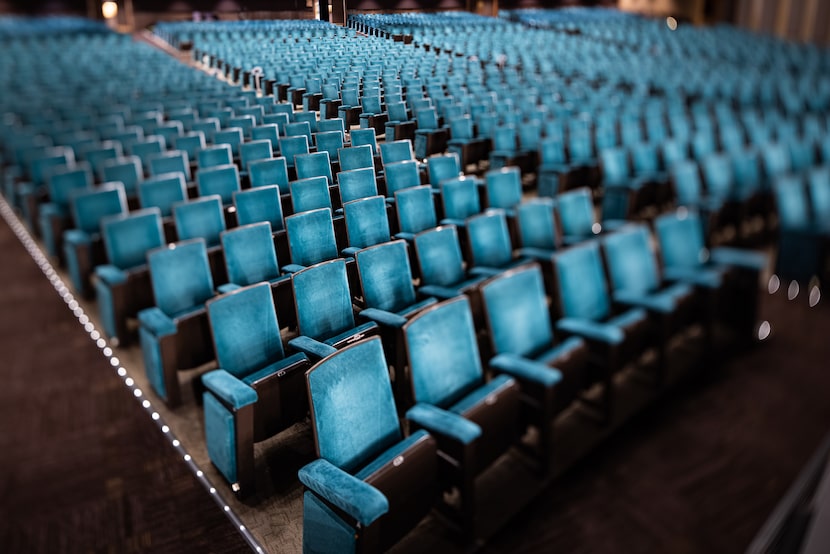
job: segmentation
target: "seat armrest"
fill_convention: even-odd
[[[621,290],[613,293],[613,301],[629,307],[637,307],[642,308],[648,311],[664,314],[670,313],[675,310],[676,304],[671,297],[665,296],[654,296],[646,295],[631,291]]]
[[[452,218],[445,218],[440,221],[440,225],[454,225],[459,228],[464,228],[466,225],[466,221],[462,219]]]
[[[289,264],[282,267],[281,270],[284,273],[296,273],[306,268],[307,267],[297,264]]]
[[[458,290],[451,288],[438,285],[424,285],[419,288],[418,291],[422,297],[434,296],[440,299],[447,299],[456,297],[462,294]]]
[[[743,249],[724,247],[718,247],[710,250],[710,259],[714,264],[734,266],[744,269],[754,270],[760,272],[764,270],[768,264],[767,256],[761,253]]]
[[[341,256],[344,257],[349,258],[353,258],[357,252],[361,250],[361,248],[355,247],[351,247],[351,246],[345,248],[341,250]]]
[[[721,274],[717,269],[673,267],[666,267],[664,270],[664,276],[666,280],[684,282],[711,289],[718,289],[722,284],[722,278]]]
[[[624,333],[619,328],[587,320],[572,318],[562,318],[557,322],[556,326],[558,330],[569,334],[581,336],[586,339],[605,343],[615,345],[621,344],[624,339]]]
[[[359,312],[359,316],[373,321],[381,325],[392,327],[402,327],[407,322],[406,318],[397,314],[383,310],[374,308],[367,308]]]
[[[399,232],[394,235],[395,240],[396,239],[400,239],[405,240],[408,242],[412,242],[414,239],[415,234],[414,233],[406,232]]]
[[[157,337],[161,337],[175,334],[177,330],[174,320],[169,317],[160,309],[156,307],[152,307],[141,311],[138,315],[138,319],[141,326]]]
[[[525,247],[518,250],[518,252],[520,257],[529,258],[533,260],[542,261],[550,261],[553,255],[553,251],[545,249],[533,247]]]
[[[95,268],[95,277],[98,279],[111,286],[122,284],[127,281],[127,272],[113,265],[108,264],[104,265],[100,265]]]
[[[337,349],[324,343],[303,335],[291,339],[288,343],[288,345],[297,351],[306,354],[309,358],[316,359],[322,359],[336,352]]]
[[[299,470],[298,476],[303,485],[325,500],[348,514],[363,526],[370,525],[389,510],[389,504],[387,498],[377,489],[371,485],[353,476],[324,459],[318,459],[308,464]]]
[[[469,273],[471,276],[480,277],[490,277],[498,275],[505,270],[494,267],[482,266],[477,266],[470,268]]]
[[[243,287],[235,283],[227,283],[217,286],[217,290],[219,294],[225,294],[242,288]]]
[[[495,370],[515,378],[521,383],[528,382],[541,385],[547,388],[554,386],[562,380],[562,374],[558,369],[550,367],[542,363],[513,354],[507,353],[503,353],[496,356],[490,360],[489,365]]]
[[[406,418],[437,437],[446,437],[464,445],[472,443],[482,434],[481,428],[475,423],[466,419],[459,415],[428,404],[418,403],[406,412]]]
[[[64,242],[70,245],[74,245],[78,246],[91,244],[93,240],[92,236],[84,231],[77,229],[71,229],[64,232]]]
[[[234,410],[238,410],[244,407],[255,403],[258,398],[256,391],[251,387],[221,368],[202,375],[202,383],[208,390],[220,399]]]

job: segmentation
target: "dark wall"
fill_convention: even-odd
[[[35,15],[40,14],[74,14],[85,15],[87,7],[86,0],[7,0],[4,2],[0,2],[0,6],[2,6],[10,12],[15,13]]]
[[[466,4],[465,0],[441,0],[437,1],[411,0],[347,0],[346,5],[348,10],[364,11],[384,11],[407,10],[427,11],[446,10],[461,10],[466,9]]]
[[[168,0],[133,0],[134,11],[153,12],[191,12],[195,11],[210,12],[270,11],[295,11],[305,9],[306,0],[176,0],[172,2]]]

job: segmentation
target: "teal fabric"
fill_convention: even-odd
[[[139,184],[138,189],[139,202],[143,208],[154,207],[159,208],[162,216],[167,217],[172,215],[174,205],[187,200],[187,190],[184,175],[180,173],[167,173],[150,177]]]
[[[245,142],[240,145],[240,166],[244,172],[247,172],[250,164],[255,161],[272,158],[272,142],[267,139],[260,139]]]
[[[127,279],[127,275],[125,271],[113,265],[107,264],[105,265],[100,265],[95,268],[95,274],[98,281],[102,283],[105,288],[111,286],[125,283]]]
[[[625,187],[628,185],[630,174],[630,165],[628,161],[628,153],[624,147],[607,148],[600,151],[599,155],[603,178],[603,185],[607,187],[615,187],[613,186]]]
[[[51,222],[56,219],[59,220],[66,220],[68,215],[66,209],[57,204],[49,202],[41,205],[38,211],[38,226],[47,253],[52,256],[59,255],[57,243],[58,237],[54,236]]]
[[[332,220],[331,210],[327,208],[322,208],[288,216],[285,221],[292,264],[304,266],[310,266],[322,261],[335,259],[338,255]]]
[[[692,211],[685,214],[670,213],[659,216],[655,221],[655,227],[665,268],[697,268],[706,262],[705,255],[702,223],[698,215]]]
[[[810,210],[806,188],[801,175],[790,174],[779,176],[775,179],[773,190],[775,194],[776,207],[782,229],[808,229],[810,225]]]
[[[227,404],[231,406],[233,410],[238,410],[246,406],[256,403],[258,398],[255,390],[233,375],[223,369],[217,369],[204,374],[201,379],[205,387],[212,393],[223,400]]]
[[[167,398],[162,361],[161,346],[158,339],[162,335],[155,332],[158,328],[154,329],[146,325],[142,320],[139,328],[139,339],[145,368],[145,372],[149,382],[158,395],[163,399]],[[146,310],[139,313],[139,319],[142,319],[142,315]],[[175,332],[175,325],[172,330]]]
[[[355,200],[375,196],[378,194],[375,172],[373,167],[362,168],[339,172],[337,178],[341,197],[341,201],[344,205],[349,202]]]
[[[111,265],[123,269],[133,268],[146,264],[146,253],[165,244],[165,240],[160,210],[156,208],[148,208],[128,213],[105,218],[102,222],[102,234],[107,257]]]
[[[634,308],[635,309],[630,309],[623,313],[609,319],[606,323],[610,326],[616,326],[621,328],[640,323],[646,320],[647,316],[645,310]]]
[[[382,196],[373,196],[345,203],[343,208],[349,247],[361,249],[390,241],[390,233],[388,220],[386,212],[386,202]]]
[[[469,217],[481,212],[481,205],[478,187],[478,182],[475,178],[462,176],[456,176],[454,177],[445,179],[440,182],[441,197],[445,219],[464,220]],[[437,187],[437,182],[432,184]]]
[[[290,347],[311,357],[317,359],[321,359],[333,354],[337,351],[334,347],[320,341],[301,335],[290,340],[288,343]]]
[[[379,309],[373,308],[367,308],[359,312],[360,316],[371,320],[385,326],[394,327],[402,327],[407,321],[406,317],[401,316],[397,314]]]
[[[530,382],[537,383],[545,387],[552,387],[562,380],[562,375],[560,371],[554,368],[548,367],[546,364],[517,355],[509,353],[499,354],[490,360],[489,365],[493,368],[514,378],[521,382]]]
[[[138,156],[129,156],[110,159],[103,163],[101,167],[103,174],[103,179],[106,183],[115,181],[120,182],[124,185],[125,191],[128,195],[133,195],[136,193],[138,184],[143,180],[143,172],[141,160]]]
[[[198,168],[202,169],[232,163],[233,159],[232,150],[230,145],[225,143],[215,143],[198,152]]]
[[[497,269],[507,268],[513,261],[512,244],[505,214],[502,210],[488,210],[487,212],[469,218],[467,222],[467,231],[473,266]]]
[[[61,207],[64,212],[68,208],[70,200],[75,191],[91,188],[94,181],[91,167],[87,161],[81,161],[73,166],[68,166],[63,169],[59,169],[51,173],[48,180],[48,189],[50,202]]]
[[[399,227],[401,231],[398,236],[407,233],[410,241],[416,232],[417,233],[437,226],[437,221],[432,191],[430,187],[425,185],[412,187],[397,191],[394,195],[396,206]]]
[[[141,328],[145,330],[153,336],[159,338],[170,335],[175,334],[176,330],[176,326],[174,321],[158,307],[151,307],[139,312],[138,317]]]
[[[245,286],[274,279],[280,276],[280,271],[274,245],[270,223],[263,221],[256,223],[240,226],[222,233],[221,240],[229,282]]]
[[[377,325],[373,322],[370,321],[347,329],[338,334],[329,337],[324,340],[325,344],[332,345],[336,345],[342,342],[342,341],[353,342],[362,338],[366,335],[372,334],[377,329]]]
[[[593,207],[593,203],[590,190],[586,188],[582,188],[566,192],[557,196],[556,203],[562,229],[563,236],[575,237],[571,241],[580,240],[589,237],[593,234],[592,227],[595,221]]]
[[[830,226],[830,166],[813,167],[807,174],[808,187],[810,195],[811,201],[813,219],[819,227],[826,229]]]
[[[590,340],[594,340],[614,345],[621,344],[625,337],[623,331],[617,327],[609,324],[597,323],[589,320],[569,318],[562,318],[557,321],[556,325],[557,329],[569,334],[580,336]]]
[[[194,239],[174,243],[148,253],[148,262],[156,305],[161,311],[170,317],[201,305],[214,294],[213,280],[210,270],[204,239]]]
[[[464,418],[457,414],[426,403],[417,403],[406,412],[406,418],[421,427],[436,435],[449,437],[463,444],[470,444],[482,435],[482,430],[477,424]]]
[[[543,363],[550,366],[555,366],[558,361],[563,357],[569,355],[573,350],[584,347],[584,341],[580,338],[575,336],[573,337],[568,337],[552,347],[539,354],[535,357],[536,361]]]
[[[298,180],[314,177],[325,177],[328,185],[333,184],[333,178],[331,168],[329,153],[325,151],[320,151],[296,156],[295,161]]]
[[[496,375],[489,381],[483,384],[466,395],[450,407],[450,411],[462,416],[471,409],[482,404],[490,395],[497,394],[505,387],[511,387],[515,384],[512,376],[500,374],[502,375]]]
[[[676,296],[664,292],[652,293],[644,293],[640,291],[619,290],[614,292],[613,296],[615,301],[627,306],[634,306],[643,308],[650,311],[666,314],[672,313],[677,307]]]
[[[275,185],[279,186],[281,190],[287,190],[289,181],[286,158],[281,156],[274,158],[254,161],[248,166],[249,174],[249,179],[251,186],[255,188],[264,186]]]
[[[293,210],[295,214],[323,208],[331,209],[332,207],[328,180],[322,176],[307,177],[309,178],[298,179],[289,183],[289,189]]]
[[[71,202],[73,217],[77,229],[90,234],[99,232],[101,220],[106,216],[119,214],[127,211],[126,197],[123,185],[119,183],[107,183],[93,189],[80,191],[73,195]]]
[[[650,249],[650,233],[644,224],[632,224],[616,232],[605,236],[602,241],[613,290],[618,291],[624,290],[628,294],[637,294],[641,295],[658,289],[660,285],[658,271],[654,255]]]
[[[346,523],[318,498],[312,492],[305,492],[303,499],[303,552],[309,554],[325,554],[329,553],[352,554],[356,553],[356,530]]]
[[[354,318],[345,262],[342,258],[315,265],[293,274],[292,279],[295,295],[298,318],[298,333],[319,340],[325,339],[354,327]]]
[[[463,260],[455,226],[441,226],[436,228],[419,233],[415,238],[415,246],[421,274],[421,285],[436,285],[444,287],[451,287],[465,279],[463,267]]]
[[[716,289],[720,288],[723,282],[723,272],[722,268],[695,269],[696,268],[665,268],[664,273],[667,280],[676,281],[681,281],[706,288],[712,289]]]
[[[386,179],[387,191],[388,196],[392,196],[398,191],[421,185],[421,180],[418,165],[416,161],[407,158],[406,160],[393,163],[384,163],[384,171]],[[385,143],[381,145],[382,151],[384,146],[389,143]]]
[[[307,378],[316,444],[320,457],[347,471],[353,471],[402,438],[387,367],[380,339],[373,337],[340,350],[320,362],[307,373]]]
[[[280,188],[276,185],[262,185],[258,187],[236,192],[233,196],[233,201],[236,208],[238,225],[242,226],[258,222],[269,222],[272,231],[278,231],[284,229],[283,213],[280,197]]]
[[[758,271],[763,271],[767,266],[769,262],[768,257],[762,253],[749,250],[726,247],[718,247],[711,250],[710,255],[710,259],[712,263],[736,267]]]
[[[364,168],[372,168],[374,171],[374,157],[372,148],[369,144],[355,146],[354,141],[354,137],[352,137],[352,146],[348,148],[341,148],[338,153],[338,157],[341,171],[347,171]]]
[[[599,250],[599,246],[595,241],[574,247],[555,255],[554,259],[559,283],[563,315],[572,318],[583,318],[593,320],[605,319],[610,314],[610,301],[605,281],[605,276]]]
[[[295,353],[251,373],[242,378],[242,382],[248,385],[252,386],[258,381],[270,375],[278,373],[283,370],[304,362],[308,361],[307,355],[301,353]]]
[[[405,454],[409,448],[419,442],[424,438],[429,436],[428,432],[424,430],[417,430],[402,440],[387,449],[358,471],[355,475],[358,479],[365,480],[372,476],[376,472],[394,461],[397,457]]]
[[[410,160],[414,160],[414,154],[412,150],[412,145],[411,141],[406,139],[389,142],[385,142],[379,145],[381,157],[384,167],[395,162]]]
[[[237,479],[236,433],[233,414],[228,410],[211,394],[206,392],[203,396],[203,402],[206,444],[209,456],[211,461],[223,475],[229,483],[235,483]]]
[[[722,199],[728,199],[734,196],[735,192],[735,177],[733,171],[731,157],[728,153],[708,155],[701,162],[701,169],[704,176],[707,191],[709,195]]]
[[[460,161],[457,155],[453,153],[430,156],[427,160],[428,171],[429,175],[429,181],[434,188],[447,179],[452,179],[460,176],[462,172],[460,165]]]
[[[532,356],[553,342],[553,336],[542,274],[538,265],[513,270],[484,284],[481,290],[484,302],[488,326],[495,353],[510,353],[522,356]]]
[[[483,381],[483,375],[474,326],[468,298],[462,296],[436,305],[417,314],[404,327],[414,399],[419,402],[446,407]]]
[[[412,281],[411,271],[406,243],[402,241],[394,241],[378,245],[359,251],[356,255],[356,261],[360,277],[365,306],[389,312],[398,312],[413,304],[416,299],[415,291]]]
[[[557,246],[556,239],[556,225],[554,219],[554,200],[545,198],[537,198],[530,201],[524,202],[517,206],[516,209],[520,240],[523,254],[534,258],[545,259],[549,257],[551,251],[556,250]]]
[[[485,175],[485,181],[488,199],[488,207],[493,208],[512,209],[522,202],[522,191],[521,172],[518,167],[512,166],[489,171]]]
[[[198,238],[204,239],[207,247],[219,245],[221,232],[225,230],[225,221],[222,204],[224,200],[218,195],[209,195],[173,205],[173,211],[177,235],[180,241]],[[231,201],[230,194],[227,202]]]
[[[270,286],[266,283],[259,283],[207,301],[207,310],[216,353],[217,365],[236,377],[240,378],[285,357],[277,318]]]
[[[307,488],[356,519],[362,526],[367,526],[389,511],[388,501],[382,493],[367,483],[355,477],[324,459],[318,459],[301,468],[298,474],[300,480]]]
[[[68,271],[73,287],[76,291],[83,291],[86,287],[86,276],[81,275],[81,269],[79,263],[79,251],[83,249],[87,251],[85,255],[88,259],[92,259],[92,245],[93,237],[83,231],[73,229],[64,232],[64,253]]]

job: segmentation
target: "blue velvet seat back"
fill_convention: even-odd
[[[386,178],[387,192],[391,197],[397,191],[412,187],[421,185],[421,180],[417,162],[413,160],[406,160],[385,165],[384,170]]]
[[[48,175],[55,168],[63,166],[70,166],[74,160],[74,154],[72,149],[61,147],[50,147],[46,151],[34,158],[29,163],[29,172],[33,182],[38,185],[46,183]],[[91,169],[95,169],[94,164],[90,163]]]
[[[429,181],[432,186],[437,188],[442,181],[459,177],[462,173],[460,165],[460,161],[458,155],[454,153],[440,154],[431,156],[427,158],[427,162]]]
[[[332,207],[327,178],[323,176],[317,176],[294,180],[289,183],[289,189],[293,210],[295,214],[323,208],[331,209]]]
[[[509,209],[514,207],[520,203],[522,199],[522,193],[521,172],[518,167],[512,166],[489,171],[485,174],[485,178],[488,200],[488,207],[497,208]]]
[[[221,143],[209,146],[199,152],[197,160],[200,171],[211,167],[233,163],[233,156],[231,148],[228,144]]]
[[[203,238],[208,246],[219,245],[221,232],[225,230],[225,223],[221,197],[217,195],[209,195],[173,205],[173,212],[177,234],[179,240],[186,240],[194,238]]]
[[[239,378],[243,377],[284,358],[284,351],[280,336],[279,325],[270,288],[266,283],[258,283],[212,299],[206,303],[218,366]]]
[[[689,150],[687,141],[677,138],[672,138],[662,143],[661,148],[662,157],[665,167],[671,169],[675,162],[682,160],[688,159]]]
[[[121,269],[126,269],[146,264],[146,253],[153,249],[163,246],[165,242],[160,210],[156,208],[147,208],[140,210],[109,217],[104,219],[102,223],[103,238],[107,256],[110,264]]]
[[[483,374],[469,301],[465,296],[461,296],[422,311],[407,322],[404,331],[414,398],[416,402],[421,402],[446,408],[473,388],[482,382]]]
[[[558,279],[562,310],[565,317],[569,317],[593,320],[603,320],[610,314],[610,303],[598,243],[593,241],[588,243],[573,247],[555,255],[556,269]]]
[[[311,124],[310,121],[298,121],[296,119],[300,112],[295,112],[295,120],[285,126],[285,131],[286,137],[293,137],[302,136],[306,137],[308,145],[311,145],[313,140]]]
[[[412,187],[397,191],[394,196],[396,205],[399,227],[402,232],[411,233],[417,233],[437,226],[437,220],[431,187],[424,185]]]
[[[699,201],[703,194],[702,185],[698,165],[695,161],[689,160],[681,160],[674,163],[670,171],[673,180],[679,205],[690,205]]]
[[[54,171],[50,176],[48,182],[49,198],[50,202],[64,208],[68,208],[70,199],[74,191],[92,187],[94,180],[91,167],[87,162],[80,162],[75,165]]]
[[[664,264],[666,267],[681,268],[695,268],[700,266],[706,261],[701,257],[705,254],[703,229],[699,216],[694,213],[687,213],[682,215],[674,213],[669,213],[658,217],[655,221],[655,228]]]
[[[380,339],[373,337],[347,347],[324,359],[307,372],[307,378],[316,449],[320,457],[347,471],[352,472],[402,438],[401,434],[387,368]]]
[[[406,241],[392,241],[361,250],[356,255],[356,261],[360,277],[364,299],[366,306],[392,312],[398,312],[415,303],[416,297],[412,279]]]
[[[108,160],[115,159],[123,155],[121,144],[110,141],[102,141],[96,147],[84,151],[81,157],[90,163],[94,172],[99,178],[103,178],[103,164]]]
[[[287,190],[289,181],[286,158],[280,157],[258,160],[251,163],[248,167],[251,187],[259,187],[271,185],[276,185],[280,186],[281,190]]]
[[[141,182],[138,187],[138,193],[139,203],[143,208],[154,207],[159,208],[162,216],[166,217],[172,214],[173,205],[187,200],[187,190],[184,176],[181,172],[163,174],[151,177]]]
[[[751,149],[745,149],[732,155],[732,164],[735,182],[735,189],[739,198],[745,198],[762,188],[761,166],[758,151]]]
[[[373,156],[378,154],[378,148],[376,138],[376,132],[374,127],[363,129],[355,129],[350,132],[351,143],[352,147],[367,145],[371,147]]]
[[[327,184],[333,184],[333,178],[331,170],[329,152],[324,151],[295,156],[295,161],[298,180],[314,177],[325,177],[327,180]]]
[[[385,142],[379,145],[381,158],[384,168],[389,164],[402,161],[414,160],[413,146],[409,139],[396,140],[398,141]]]
[[[238,168],[234,163],[200,170],[197,176],[197,186],[200,197],[215,195],[219,196],[223,204],[230,204],[232,201],[233,193],[240,190],[240,181]]]
[[[226,144],[230,146],[232,155],[237,158],[239,154],[239,148],[244,139],[244,133],[242,128],[238,127],[227,127],[217,132],[214,136],[214,144]]]
[[[324,340],[354,327],[354,317],[345,263],[344,259],[335,259],[309,267],[292,275],[292,282],[295,294],[299,334],[319,340]]]
[[[240,166],[244,171],[248,171],[250,163],[259,160],[268,159],[272,157],[272,145],[270,140],[266,139],[260,139],[243,143],[240,147]]]
[[[556,203],[562,229],[563,235],[569,236],[578,236],[591,234],[594,221],[593,205],[590,190],[586,188],[581,188],[575,190],[566,192],[557,196]]]
[[[102,166],[103,178],[105,182],[118,181],[124,185],[126,194],[135,194],[138,185],[143,179],[143,171],[140,158],[136,156],[128,156],[108,160],[104,162]]]
[[[362,114],[377,114],[381,113],[381,99],[379,89],[375,94],[368,94],[364,93],[361,99]]]
[[[789,152],[786,146],[781,143],[769,143],[761,147],[761,157],[765,174],[768,180],[791,171],[791,161]]]
[[[326,152],[329,156],[330,159],[336,157],[339,149],[343,148],[343,132],[335,129],[335,131],[317,132],[314,137],[318,152]]]
[[[613,290],[624,290],[637,293],[643,293],[659,289],[659,275],[654,256],[649,246],[650,234],[646,226],[642,224],[631,224],[607,236],[602,240]]]
[[[294,167],[296,156],[308,154],[309,152],[309,139],[304,135],[300,135],[298,136],[288,136],[280,137],[279,143],[280,153],[286,160],[288,167]]]
[[[337,176],[341,198],[341,202],[345,204],[350,201],[374,196],[378,194],[376,179],[374,169],[372,167],[338,172]]]
[[[701,164],[707,190],[710,196],[723,199],[732,197],[734,186],[734,175],[732,169],[732,163],[730,155],[726,154],[714,154],[708,156],[702,160]]]
[[[259,222],[237,227],[223,232],[221,236],[222,247],[224,252],[229,282],[244,286],[277,278],[280,272],[273,242],[270,223],[266,222]]]
[[[649,143],[640,142],[630,145],[630,151],[634,173],[638,175],[645,175],[654,174],[659,171],[659,159],[656,145]]]
[[[319,262],[336,258],[338,254],[332,221],[331,210],[326,207],[296,214],[285,218],[290,253],[292,263],[305,266],[312,265]]]
[[[473,265],[498,268],[507,266],[512,258],[512,245],[505,215],[502,210],[489,210],[486,212],[469,218],[467,222],[468,238]]]
[[[556,166],[565,164],[567,160],[564,144],[561,137],[549,137],[542,140],[540,144],[540,161],[542,166]]]
[[[481,204],[479,195],[478,186],[476,179],[470,177],[463,176],[443,180],[440,186],[442,203],[445,217],[450,219],[463,220],[471,216],[481,212]]]
[[[332,118],[330,119],[322,120],[318,121],[317,128],[318,134],[336,131],[340,133],[341,141],[341,146],[337,148],[343,148],[343,141],[345,137],[345,122],[340,118]]]
[[[554,251],[557,247],[556,225],[554,219],[554,200],[547,198],[537,198],[517,205],[516,209],[521,247],[535,248]]]
[[[73,216],[76,228],[87,233],[96,234],[100,231],[100,220],[107,216],[123,213],[127,211],[127,202],[124,188],[121,183],[115,182],[101,185],[93,189],[79,191],[72,195],[71,203]]]
[[[240,191],[234,193],[233,200],[237,216],[237,224],[241,226],[259,222],[268,222],[271,226],[272,231],[284,229],[282,206],[280,198],[280,188],[276,185],[267,185]]]
[[[132,145],[130,153],[137,156],[142,160],[142,164],[145,170],[149,173],[150,165],[150,158],[155,155],[163,152],[165,148],[165,142],[163,137],[156,135],[148,135],[141,141]]]
[[[485,283],[481,288],[487,316],[488,326],[496,354],[509,353],[525,356],[532,356],[553,343],[553,338],[542,274],[539,266],[528,266],[509,271]]]
[[[408,120],[408,115],[405,103],[401,101],[395,102],[387,103],[387,109],[388,117],[390,122],[402,122]]]
[[[372,148],[369,144],[357,146],[353,145],[347,148],[341,148],[338,152],[338,157],[341,171],[346,171],[364,168],[371,168],[374,172],[374,158]]]
[[[268,124],[264,124],[257,126],[252,129],[251,136],[253,141],[268,140],[270,143],[271,152],[273,153],[279,145],[279,128],[277,124],[273,123]]]
[[[824,166],[811,169],[807,177],[811,201],[813,217],[816,223],[826,228],[830,227],[830,167]]]
[[[184,151],[177,150],[175,151],[168,151],[154,155],[149,158],[150,170],[150,175],[156,175],[174,172],[180,172],[184,175],[186,180],[190,180],[190,167],[187,155]]]
[[[463,260],[456,227],[452,225],[447,225],[428,230],[418,234],[415,238],[415,245],[422,283],[430,285],[449,286],[463,281],[465,277],[463,266]]]
[[[349,247],[363,248],[389,241],[390,237],[389,223],[386,213],[386,203],[383,197],[378,195],[351,201],[344,204],[344,214]]]
[[[176,139],[174,146],[176,149],[185,152],[189,161],[195,161],[199,151],[206,147],[205,133],[202,131],[191,131],[185,135]]]
[[[791,163],[791,169],[796,172],[805,171],[815,164],[815,160],[816,156],[813,141],[808,139],[795,139],[789,141],[788,145]]]
[[[313,138],[313,134],[317,132],[317,122],[318,124],[317,113],[314,111],[298,111],[294,113],[294,119],[291,125],[295,125],[299,126],[307,123],[308,134],[304,130],[303,133],[309,138],[309,144],[312,144]],[[289,128],[286,129],[286,134],[290,136]]]
[[[177,242],[149,252],[147,256],[156,306],[167,315],[172,317],[202,304],[214,294],[213,281],[208,261],[206,245],[202,238]]]
[[[630,175],[630,165],[628,159],[628,153],[625,148],[619,147],[617,148],[605,148],[600,151],[600,158],[603,178],[603,182],[607,185],[616,186],[626,186]]]
[[[775,180],[773,190],[775,197],[779,223],[782,229],[800,229],[808,227],[810,222],[810,208],[808,202],[807,191],[801,177],[796,174],[778,176]]]

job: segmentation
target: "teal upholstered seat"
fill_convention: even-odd
[[[345,203],[343,208],[348,246],[341,251],[344,256],[353,256],[357,250],[389,241],[391,237],[387,212],[387,205],[382,196],[370,196],[370,197],[353,200]]]
[[[199,238],[170,244],[147,254],[155,306],[139,312],[139,336],[144,364],[148,380],[158,396],[170,407],[178,406],[182,400],[181,388],[177,374],[178,370],[196,367],[214,358],[208,322],[204,306],[205,302],[214,295],[214,284],[209,265],[207,248],[204,239]]]
[[[305,155],[309,153],[309,149],[310,139],[304,134],[297,136],[288,136],[280,137],[279,145],[280,153],[285,159],[289,168],[295,168],[295,158],[301,155]]]
[[[377,183],[373,166],[364,168],[342,171],[337,174],[337,180],[342,204],[355,200],[377,195],[378,193]]]
[[[469,300],[465,297],[458,297],[430,307],[413,316],[403,327],[409,371],[408,397],[414,405],[405,413],[412,429],[425,429],[436,438],[448,479],[447,485],[457,487],[460,493],[459,516],[463,530],[468,537],[474,530],[477,508],[475,497],[475,478],[506,450],[519,437],[519,386],[511,377],[501,374],[489,381],[485,381]]]
[[[108,182],[118,181],[124,185],[126,195],[129,197],[136,197],[138,185],[144,178],[144,174],[139,156],[125,156],[118,158],[106,159],[102,164],[103,181]]]
[[[430,156],[427,160],[427,166],[429,182],[434,189],[438,189],[443,181],[450,179],[456,179],[462,176],[462,170],[458,156],[452,152],[447,154],[438,154]]]
[[[146,253],[165,244],[160,209],[148,208],[143,210],[111,216],[102,220],[102,233],[106,254],[107,264],[96,266],[93,279],[103,330],[114,344],[127,345],[132,338],[128,332],[127,319],[136,317],[139,311],[153,305],[153,295],[146,260]]]
[[[256,160],[250,163],[248,167],[250,184],[253,188],[272,185],[278,185],[281,190],[286,190],[289,182],[287,163],[284,157],[280,156],[273,158]]]
[[[256,161],[271,159],[273,157],[272,144],[270,140],[266,139],[260,139],[243,143],[240,147],[240,165],[243,174],[247,177],[250,171],[250,164]]]
[[[284,223],[280,192],[280,186],[275,185],[263,185],[255,188],[238,191],[233,194],[233,203],[236,209],[237,224],[241,226],[256,222],[265,221],[269,222],[273,232],[284,230]]]
[[[239,171],[235,164],[227,164],[199,170],[197,177],[197,189],[199,197],[205,197],[213,195],[217,195],[221,200],[222,204],[226,206],[231,204],[234,192],[241,190]]]
[[[79,191],[72,195],[71,206],[75,228],[66,230],[63,235],[64,256],[72,284],[76,291],[86,297],[92,296],[93,291],[90,279],[95,266],[105,263],[104,249],[100,233],[100,222],[105,217],[126,212],[128,208],[123,184],[117,182],[104,184],[92,189]]]
[[[304,373],[309,366],[305,354],[286,355],[280,336],[280,327],[269,286],[265,282],[248,286],[209,300],[206,305],[218,368],[203,375],[205,435],[209,457],[238,495],[247,495],[255,489],[254,444],[270,437],[306,416],[308,408]]]
[[[307,372],[313,435],[319,459],[300,469],[299,477],[306,489],[303,499],[303,549],[307,552],[380,552],[389,549],[430,511],[438,495],[436,442],[426,431],[419,431],[403,438],[380,340],[372,337],[356,343],[327,357]]]
[[[219,143],[215,143],[199,151],[197,158],[199,171],[212,167],[224,165],[233,163],[233,154],[229,144]]]
[[[452,225],[444,225],[418,233],[414,238],[414,245],[421,279],[419,293],[424,296],[432,296],[442,299],[447,299],[466,293],[475,294],[475,289],[485,276],[468,275],[464,268],[464,263],[456,227]]]
[[[408,188],[421,185],[421,178],[418,163],[413,160],[406,160],[404,161],[390,163],[384,166],[387,198],[393,199],[396,192]]]
[[[327,208],[320,208],[292,215],[285,218],[286,228],[291,261],[289,265],[282,267],[283,271],[291,273],[298,271],[304,267],[336,258],[338,254],[331,214],[331,210]]]
[[[74,166],[61,168],[53,171],[48,180],[48,202],[40,204],[38,212],[40,234],[43,240],[46,251],[50,256],[63,257],[63,232],[71,226],[70,198],[77,191],[91,188],[93,183],[93,176],[91,166],[86,162],[80,162]]]
[[[351,147],[338,149],[338,158],[341,172],[346,171],[365,168],[371,168],[373,172],[375,171],[374,162],[374,154],[371,146],[367,144],[355,146],[353,143]]]
[[[186,152],[179,150],[174,150],[156,154],[149,157],[149,172],[151,176],[175,172],[181,172],[184,176],[186,181],[191,181],[190,163]]]
[[[295,161],[297,176],[298,179],[303,179],[315,177],[325,177],[328,185],[334,184],[329,154],[328,152],[322,151],[295,156]]]
[[[519,255],[514,256],[514,251],[504,210],[492,209],[468,218],[465,223],[467,234],[469,253],[470,273],[474,275],[481,275],[492,276],[512,267],[529,262],[529,258]]]
[[[417,233],[435,227],[437,223],[433,194],[431,187],[423,185],[403,189],[395,192],[395,206],[399,230],[395,236],[411,242]]]
[[[452,224],[462,228],[465,224],[466,219],[481,212],[481,204],[479,188],[479,182],[475,177],[462,176],[449,178],[442,180],[440,186],[440,196],[443,215],[441,224]]]
[[[513,210],[522,200],[522,183],[521,172],[517,166],[511,166],[488,171],[485,175],[485,183],[486,199],[484,203],[488,208],[498,208],[506,210]]]

